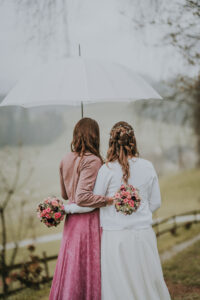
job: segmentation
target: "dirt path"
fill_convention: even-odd
[[[174,246],[169,250],[163,252],[160,256],[162,262],[163,262],[171,258],[178,253],[195,243],[196,241],[200,240],[200,234],[198,234],[198,235],[189,240],[186,241]]]
[[[45,235],[38,237],[34,239],[28,239],[22,240],[18,242],[18,246],[19,248],[28,246],[29,245],[34,243],[35,244],[45,243],[54,241],[61,240],[62,236],[62,233],[57,233],[55,234]],[[9,243],[7,243],[6,246],[7,249],[11,249],[15,248],[15,243],[11,242]],[[2,245],[0,245],[0,250],[2,249]]]

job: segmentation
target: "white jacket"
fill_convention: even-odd
[[[128,183],[138,188],[141,199],[141,204],[137,211],[130,215],[124,215],[121,213],[116,211],[114,205],[110,205],[105,207],[100,208],[100,222],[104,230],[138,229],[147,228],[152,225],[152,212],[159,208],[161,204],[160,192],[157,174],[151,162],[141,158],[129,158],[130,176]],[[112,163],[104,164],[99,170],[94,189],[94,194],[99,195],[103,195],[111,197],[117,192],[123,183],[122,178],[123,175],[121,165],[117,161]],[[93,208],[84,208],[84,212],[77,204],[66,205],[68,208],[67,212],[76,213],[80,213],[89,211]]]

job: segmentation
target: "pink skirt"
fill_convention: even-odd
[[[49,298],[49,300],[101,300],[101,282],[100,259],[100,233],[99,210],[95,210],[95,211],[88,213],[69,215],[66,220],[64,226],[63,236],[53,280]]]

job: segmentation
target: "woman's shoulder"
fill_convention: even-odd
[[[75,152],[67,152],[64,156],[61,161],[61,165],[64,161],[66,161],[70,160],[76,156]]]
[[[93,154],[87,153],[81,157],[75,152],[67,152],[63,158],[60,163],[60,165],[61,169],[63,165],[73,165],[77,159],[80,161],[80,165],[81,169],[87,167],[94,167],[99,169],[101,167],[102,163],[101,159],[95,155]]]
[[[101,165],[102,165],[102,163],[101,159],[97,156],[91,153],[85,153],[82,158],[81,161],[82,159],[82,163],[87,163],[85,164],[90,163],[88,164],[93,163],[97,163]]]
[[[91,153],[85,153],[82,158],[83,161],[101,161],[101,159],[97,156]],[[71,152],[66,153],[63,158],[62,160],[65,160],[79,157],[78,153],[70,151]]]
[[[106,175],[110,173],[112,173],[116,171],[116,169],[118,166],[117,162],[107,162],[105,163],[101,166],[101,167],[99,171],[102,173],[104,173]]]
[[[156,175],[156,171],[152,162],[146,159],[142,158],[136,158],[136,160],[132,159],[133,163],[133,166],[135,161],[136,162],[138,162],[135,165],[136,166],[136,170],[140,172],[144,173],[148,176],[149,175],[151,177]]]
[[[146,159],[139,157],[138,158],[134,158],[130,159],[134,162],[132,163],[137,162],[138,164],[139,165],[144,166],[144,167],[152,169],[150,168],[153,168],[153,166],[152,162]]]
[[[78,156],[78,154],[76,154],[80,162],[80,170],[86,168],[93,168],[99,170],[100,166],[101,168],[102,163],[100,158],[93,154],[87,153],[82,156],[83,157]]]

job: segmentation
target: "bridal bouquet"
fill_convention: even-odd
[[[141,198],[140,198],[138,189],[137,189],[131,185],[121,185],[120,189],[119,190],[115,195],[114,197],[115,199],[115,207],[117,212],[120,212],[124,214],[125,215],[130,215],[134,212],[136,212],[141,202]]]
[[[43,222],[47,227],[57,226],[64,218],[65,213],[64,208],[63,202],[55,197],[48,197],[48,198],[44,200],[44,202],[39,204],[37,209],[38,217],[42,223]]]

